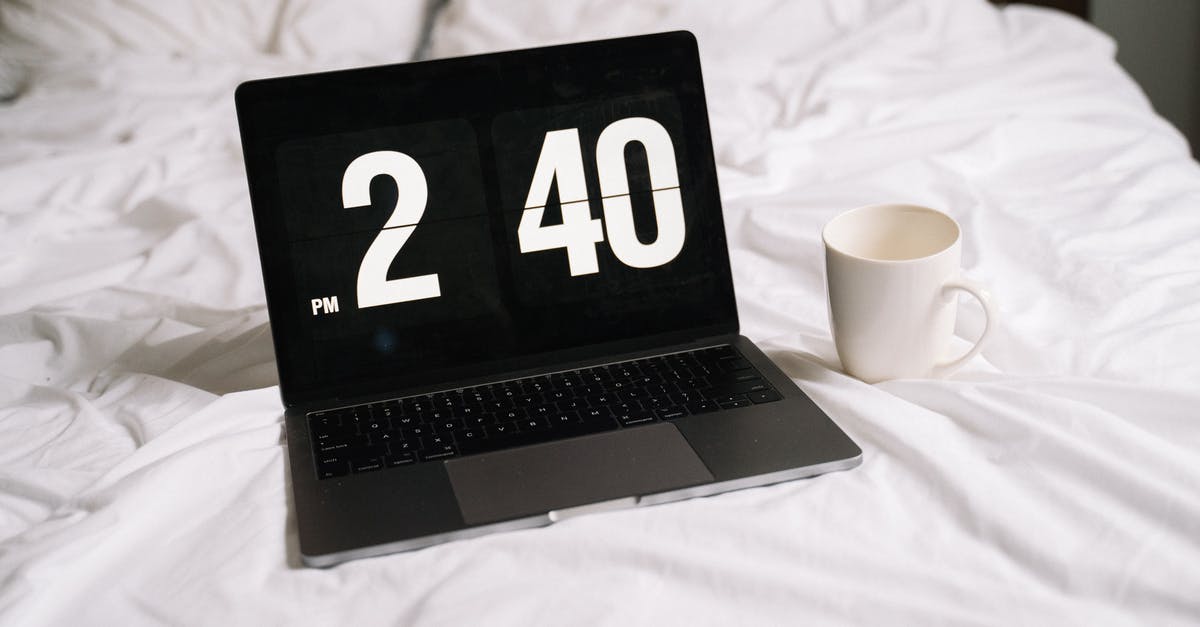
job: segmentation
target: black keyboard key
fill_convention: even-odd
[[[463,429],[465,427],[465,423],[461,420],[451,419],[443,419],[431,425],[434,431],[438,433],[447,433]]]
[[[450,433],[450,434],[456,443],[465,439],[473,439],[485,437],[486,433],[486,428],[482,426],[472,426],[468,425],[459,430]]]
[[[522,432],[538,432],[549,428],[549,424],[545,417],[531,417],[526,419],[521,420],[516,423],[519,428]]]
[[[565,425],[572,425],[580,422],[580,417],[578,413],[574,411],[557,411],[552,413],[548,416],[548,420],[553,428],[558,428]]]
[[[434,448],[421,450],[421,458],[426,461],[431,461],[453,457],[459,453],[453,444],[445,444]]]
[[[485,426],[495,422],[495,414],[487,413],[480,413],[471,417],[464,419],[465,428],[476,428]]]
[[[394,429],[402,429],[418,425],[422,423],[421,419],[417,416],[411,415],[402,415],[404,416],[395,417],[391,420],[391,424]]]
[[[424,436],[419,440],[421,452],[438,450],[446,446],[454,444],[454,439],[452,435],[448,433],[442,434],[434,434]]]
[[[720,403],[719,404],[722,409],[731,409],[735,408],[746,407],[752,403],[744,397],[738,399],[726,402]]]
[[[728,395],[713,397],[712,400],[722,407],[725,407],[726,405],[740,401],[744,401],[748,402],[746,398],[743,394],[731,394],[733,395]]]
[[[370,457],[360,457],[356,458],[351,461],[351,468],[354,473],[372,472],[384,468],[384,460],[382,456],[374,456]]]
[[[461,419],[467,419],[478,415],[484,413],[482,405],[473,403],[455,409],[453,412],[454,417]]]
[[[609,418],[613,415],[611,409],[604,407],[592,407],[581,412],[582,417],[586,420],[602,418]]]
[[[390,430],[379,432],[370,436],[369,439],[372,444],[387,444],[394,440],[400,439],[399,431]]]
[[[610,405],[617,402],[615,395],[610,393],[602,393],[587,397],[586,400],[589,406],[594,407],[601,407]]]
[[[523,419],[528,417],[528,411],[524,408],[512,408],[498,412],[498,420],[511,422]]]
[[[635,388],[628,388],[618,394],[618,399],[623,402],[637,401],[648,396],[643,389]]]
[[[610,414],[606,414],[595,416],[585,414],[581,416],[583,432],[592,433],[618,429],[618,423],[614,417]],[[574,429],[580,427],[571,427]]]
[[[771,389],[767,383],[758,377],[750,380],[746,381],[717,385],[704,390],[704,394],[712,398],[719,398],[724,396],[739,395]]]
[[[699,414],[711,412],[719,410],[720,408],[715,402],[706,400],[702,400],[689,403],[686,406],[688,410],[691,414]]]
[[[666,420],[672,420],[683,417],[688,415],[688,411],[683,407],[674,407],[661,408],[654,411],[659,419]]]
[[[587,407],[587,403],[585,399],[581,398],[572,399],[555,403],[556,408],[561,411],[571,411]]]
[[[746,359],[739,357],[729,358],[723,359],[720,363],[721,367],[726,371],[731,371],[742,370],[752,368],[751,364]]]
[[[664,395],[659,396],[654,396],[641,400],[644,407],[655,410],[678,405],[679,403],[672,402],[669,398]]]
[[[416,455],[412,452],[407,452],[405,453],[395,454],[389,455],[384,458],[385,464],[389,467],[401,466],[414,463],[416,460]]]
[[[432,434],[432,429],[427,425],[416,425],[411,427],[402,429],[400,431],[401,437],[406,440],[417,440],[421,437]]]
[[[618,415],[639,412],[643,410],[643,407],[641,403],[636,401],[632,401],[627,403],[622,403],[611,406],[613,413]]]
[[[490,437],[505,437],[517,433],[518,429],[515,422],[501,422],[497,424],[489,427],[486,429]]]
[[[639,410],[626,413],[617,412],[616,416],[617,420],[624,426],[631,426],[639,424],[648,423],[654,421],[654,416],[650,412],[643,410]]]
[[[349,461],[344,457],[337,455],[330,455],[323,457],[318,457],[318,477],[323,479],[346,475],[349,471]]]
[[[752,402],[758,404],[771,402],[780,400],[781,396],[775,391],[771,389],[761,391],[757,391],[747,394],[747,398]]]
[[[330,453],[339,451],[344,452],[348,452],[351,447],[351,438],[341,437],[335,438],[327,438],[316,442],[316,450],[320,453]]]
[[[388,449],[392,455],[404,455],[415,452],[419,447],[419,443],[411,440],[404,440],[393,440],[387,444]]]

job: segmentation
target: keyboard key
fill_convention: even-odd
[[[482,405],[473,403],[454,409],[453,414],[456,418],[467,419],[475,416],[484,413]]]
[[[400,430],[401,437],[406,440],[417,440],[421,437],[432,433],[432,429],[426,425],[416,425],[411,427]]]
[[[723,409],[730,409],[744,407],[748,406],[752,403],[750,401],[744,398],[738,399],[727,402],[719,403],[720,407]]]
[[[515,422],[501,422],[497,424],[486,428],[490,438],[491,437],[501,437],[511,435],[517,432],[518,428]]]
[[[412,452],[389,455],[384,458],[385,464],[389,467],[401,466],[414,463],[416,460],[416,455]]]
[[[362,473],[375,471],[384,468],[384,461],[382,456],[364,457],[352,460],[351,466],[353,473]]]
[[[642,410],[626,413],[617,413],[615,418],[624,426],[630,426],[651,422],[655,419],[652,413]]]
[[[420,444],[420,448],[422,452],[440,449],[448,445],[453,444],[454,439],[450,433],[436,434],[424,436],[419,440]]]
[[[393,429],[401,429],[421,424],[419,417],[410,415],[404,415],[399,417],[394,417],[391,422]]]
[[[528,411],[524,408],[512,408],[499,412],[498,419],[502,421],[517,421],[528,417]]]
[[[683,407],[674,407],[661,408],[654,411],[659,419],[666,420],[672,420],[683,417],[688,415],[688,411]]]
[[[704,390],[705,395],[711,398],[720,398],[726,396],[741,395],[753,392],[762,391],[770,389],[768,385],[761,378],[755,378],[751,380],[714,386]]]
[[[336,455],[332,455],[318,459],[318,477],[323,479],[346,475],[349,471],[349,463],[347,459]]]
[[[465,427],[465,423],[461,420],[449,419],[444,419],[437,422],[432,425],[434,431],[438,433],[447,433],[462,429]]]
[[[686,407],[691,414],[700,414],[716,411],[721,408],[714,402],[706,400],[701,400],[686,404]]]
[[[464,424],[466,428],[482,427],[486,425],[491,424],[495,421],[495,414],[487,413],[481,413],[465,419]]]
[[[752,367],[750,363],[746,359],[739,357],[727,358],[722,360],[720,364],[723,369],[727,371],[732,371],[748,369]]]
[[[398,431],[388,430],[371,435],[369,439],[371,444],[387,444],[393,440],[400,439]]]
[[[453,444],[445,444],[434,448],[422,451],[421,456],[423,460],[429,461],[453,457],[457,454],[457,450]]]
[[[535,432],[544,430],[549,428],[549,422],[543,417],[530,417],[516,423],[522,432]]]
[[[741,394],[733,394],[732,395],[716,396],[711,399],[723,408],[728,404],[740,401],[746,401],[746,397]]]
[[[415,452],[419,447],[419,443],[411,440],[393,440],[387,444],[388,449],[392,455],[403,455]]]
[[[607,418],[612,416],[612,410],[606,407],[594,407],[584,410],[581,414],[584,419],[603,418],[601,417]]]
[[[662,396],[653,396],[642,400],[643,406],[650,409],[660,409],[681,404],[672,402],[669,398],[664,395]]]
[[[339,438],[330,438],[317,442],[317,450],[321,453],[329,453],[339,451],[346,451],[352,446],[348,438],[341,437]]]
[[[586,398],[588,405],[592,407],[603,407],[617,402],[616,397],[610,393],[603,393],[601,394],[593,395]]]
[[[758,404],[771,402],[780,400],[781,396],[773,390],[767,390],[763,391],[758,391],[747,394],[748,399],[752,402]]]
[[[469,427],[462,430],[454,432],[451,434],[456,443],[462,443],[479,439],[485,438],[485,428],[481,427]]]
[[[561,426],[574,424],[580,422],[580,417],[578,413],[573,411],[562,411],[558,412],[555,412],[548,416],[548,420],[552,427],[557,428]]]

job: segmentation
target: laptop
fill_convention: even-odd
[[[484,55],[251,81],[237,88],[236,103],[285,415],[287,448],[302,562],[317,567],[501,531],[539,526],[595,511],[663,503],[848,469],[861,462],[861,450],[749,340],[740,333],[697,46],[690,32],[673,32]]]

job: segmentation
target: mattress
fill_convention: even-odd
[[[1114,62],[1114,42],[1082,21],[1053,11],[964,0],[817,0],[783,3],[450,0],[447,4],[271,2],[8,2],[0,4],[0,70],[0,287],[0,623],[9,624],[959,624],[1197,624],[1200,614],[1200,168],[1183,140]],[[318,570],[299,565],[277,381],[232,98],[237,83],[252,78],[411,59],[425,37],[429,56],[450,56],[682,28],[699,40],[742,329],[864,449],[862,466],[850,471],[678,503],[578,517],[543,529],[504,533]],[[1001,307],[998,327],[979,357],[950,379],[907,379],[868,385],[842,373],[831,339],[824,295],[820,226],[848,207],[896,200],[944,209],[963,226],[965,273],[988,285]],[[982,310],[962,299],[954,348],[963,350],[983,330]]]

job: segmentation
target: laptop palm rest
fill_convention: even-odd
[[[490,523],[627,497],[661,492],[711,482],[714,477],[673,424],[659,423],[646,426],[447,461],[445,465],[464,521],[471,525]]]

